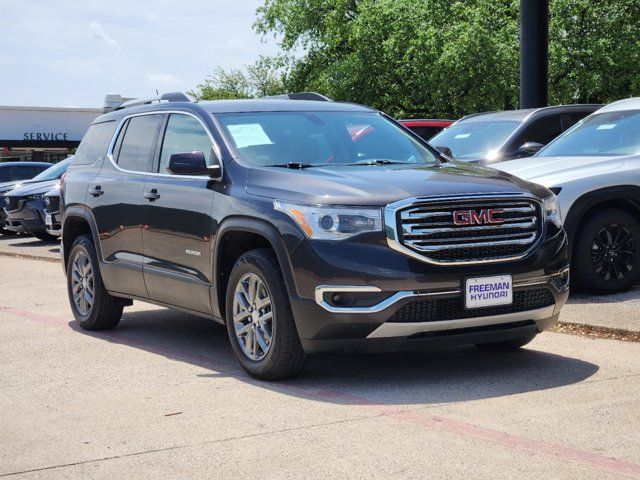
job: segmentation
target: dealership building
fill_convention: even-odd
[[[92,121],[104,111],[100,108],[60,108],[38,107],[0,106],[0,162],[20,160],[26,160],[56,162],[62,160],[77,147]]]

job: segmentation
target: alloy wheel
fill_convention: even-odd
[[[256,273],[248,273],[240,279],[235,288],[233,302],[233,319],[236,337],[239,344],[245,355],[253,361],[258,361],[264,358],[270,350],[273,339],[273,327],[274,329],[272,303],[270,294],[263,280]]]
[[[94,301],[94,290],[95,286],[93,269],[88,255],[81,250],[73,259],[71,271],[71,283],[73,299],[74,304],[79,313],[84,316],[88,315],[91,311]]]
[[[594,238],[592,244],[592,261],[596,273],[602,280],[611,281],[621,280],[630,275],[636,260],[637,248],[634,236],[630,230],[624,225],[616,223],[605,226],[601,229]]]

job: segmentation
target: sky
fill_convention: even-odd
[[[256,9],[263,0],[99,0],[72,1],[60,0],[0,0],[0,105],[75,107],[102,107],[105,94],[114,93],[127,97],[151,97],[157,92],[188,91],[201,82],[218,66],[225,68],[239,68],[256,60],[259,55],[274,55],[278,49],[274,38],[263,39],[252,30]]]

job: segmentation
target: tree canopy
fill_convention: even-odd
[[[399,117],[458,117],[471,112],[517,108],[519,89],[519,0],[266,0],[258,10],[254,27],[260,35],[277,37],[282,53],[278,58],[262,58],[241,70],[218,70],[193,92],[198,98],[242,98],[275,94],[285,91],[317,91],[335,99],[367,104]],[[551,103],[602,103],[640,94],[640,0],[550,0],[550,40],[549,93]]]

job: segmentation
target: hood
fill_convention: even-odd
[[[60,182],[58,181],[54,186],[45,193],[45,196],[60,196]]]
[[[59,180],[47,180],[47,181],[28,183],[19,186],[8,192],[7,192],[6,196],[22,196],[38,194],[44,194],[51,190],[54,186],[59,185]]]
[[[421,196],[440,196],[497,193],[532,193],[538,196],[548,196],[548,191],[541,187],[492,169],[455,162],[449,162],[444,164],[430,165],[345,166],[334,166],[296,170],[281,168],[249,168],[246,190],[251,194],[308,204],[383,205],[405,198]]]
[[[0,183],[0,194],[3,194],[11,190],[22,183],[24,183],[24,180],[20,180],[18,181],[13,181]]]
[[[558,186],[567,181],[572,180],[578,177],[593,176],[608,172],[623,165],[628,157],[612,156],[586,156],[578,157],[574,156],[562,157],[534,157],[525,158],[496,163],[491,165],[494,168],[522,178],[528,181],[538,183],[548,187]]]

